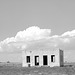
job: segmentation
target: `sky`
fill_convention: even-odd
[[[38,46],[37,49],[45,46],[45,48],[44,49],[53,47],[57,47],[62,49],[64,50],[65,60],[65,61],[74,62],[75,62],[75,46],[74,48],[75,40],[75,0],[0,0],[0,59],[1,63],[3,61],[20,62],[22,61],[21,52],[22,52],[21,49],[23,48],[27,49],[27,50],[31,48],[32,49],[36,49],[36,46]],[[34,35],[35,37],[35,38],[33,37]],[[36,36],[35,34],[36,32]],[[43,44],[44,43],[46,44]]]

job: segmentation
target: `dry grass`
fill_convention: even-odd
[[[26,68],[22,68],[20,64],[16,65],[18,64],[14,64],[8,63],[10,64],[4,64],[2,65],[1,63],[0,70],[0,75],[75,75],[75,65],[69,65],[62,67],[52,67],[54,68],[46,67],[34,67],[30,68],[32,67]]]

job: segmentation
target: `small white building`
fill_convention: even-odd
[[[22,59],[23,57],[22,62],[22,66],[25,67],[29,67],[36,66],[34,67],[38,66],[36,67],[47,66],[53,67],[56,66],[63,66],[63,62],[64,64],[63,59],[63,51],[59,49],[55,49],[57,50],[46,50],[48,51],[43,50],[33,51],[29,51],[23,50],[22,53]]]

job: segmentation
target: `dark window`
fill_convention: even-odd
[[[55,62],[55,55],[51,55],[51,62]]]
[[[30,63],[30,56],[25,57],[27,58],[27,63]]]

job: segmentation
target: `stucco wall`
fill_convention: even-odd
[[[30,66],[35,66],[35,59],[34,59],[34,56],[39,56],[39,66],[43,66],[43,55],[47,55],[48,56],[48,65],[47,66],[53,67],[53,66],[60,66],[60,63],[61,63],[62,66],[63,60],[61,59],[61,62],[60,62],[60,58],[62,58],[63,53],[59,51],[59,49],[56,50],[47,50],[48,51],[38,50],[38,51],[26,51],[24,50],[24,51],[22,51],[22,65],[23,67],[28,67],[28,64],[30,64]],[[55,62],[51,62],[51,55],[55,55]],[[26,62],[26,56],[30,56],[30,63],[28,63]],[[60,54],[62,54],[60,55]],[[61,57],[60,56],[61,56]]]

